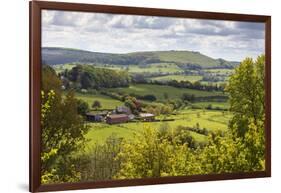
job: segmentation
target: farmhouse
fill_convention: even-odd
[[[139,115],[139,119],[140,119],[144,121],[154,121],[155,119],[155,115],[150,113],[140,113]]]
[[[131,114],[131,112],[130,108],[129,108],[125,106],[118,106],[117,108],[116,106],[116,111],[115,109],[116,113],[121,114],[127,114],[127,115]]]
[[[106,119],[106,122],[109,124],[124,123],[129,121],[129,116],[125,114],[111,114],[113,115],[108,115]]]
[[[96,122],[100,122],[104,121],[105,117],[107,116],[108,112],[104,111],[105,112],[94,113],[92,112],[86,113],[86,117],[87,121]]]

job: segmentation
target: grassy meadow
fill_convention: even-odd
[[[139,84],[132,84],[127,88],[117,88],[107,89],[107,91],[113,92],[117,92],[129,94],[133,93],[135,94],[144,95],[153,93],[159,101],[160,100],[164,100],[164,94],[166,93],[168,94],[168,98],[173,99],[180,99],[184,93],[192,94],[198,97],[214,96],[218,96],[225,95],[221,92],[212,91],[212,92],[185,88],[176,88],[171,86],[163,85],[159,85]]]
[[[182,125],[189,127],[195,127],[199,123],[200,127],[205,128],[209,131],[219,131],[217,130],[226,131],[227,129],[228,120],[232,117],[231,113],[222,113],[221,111],[211,110],[186,109],[185,109],[180,111],[175,115],[165,116],[165,120],[166,119],[175,119],[174,121],[146,122],[135,122],[120,124],[113,125],[109,125],[105,123],[88,123],[91,129],[87,135],[87,139],[89,139],[89,147],[96,143],[104,143],[109,136],[113,134],[119,137],[131,140],[134,134],[135,133],[141,131],[145,127],[149,127],[157,129],[161,127],[161,125],[166,124],[171,131]],[[204,135],[202,135],[192,131],[190,133],[195,140],[199,142],[205,142],[208,138]],[[159,120],[164,119],[164,116],[158,116]]]
[[[193,83],[198,81],[202,80],[202,76],[196,75],[165,75],[167,76],[154,77],[156,78],[151,78],[152,80],[163,81],[168,81],[172,80],[181,81],[188,81]]]

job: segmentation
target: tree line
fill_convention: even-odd
[[[91,65],[77,65],[70,70],[66,70],[59,74],[59,75],[62,79],[63,85],[66,89],[72,89],[70,88],[79,89],[95,89],[106,88],[125,87],[129,86],[130,80],[130,78],[127,71],[118,71],[109,69],[99,68],[95,67]]]

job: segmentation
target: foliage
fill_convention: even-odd
[[[119,171],[120,167],[120,162],[121,161],[116,158],[117,154],[121,151],[121,143],[122,139],[117,137],[113,134],[111,134],[106,140],[104,144],[99,144],[97,143],[93,145],[90,149],[87,154],[80,156],[79,161],[80,159],[79,169],[81,172],[81,180],[84,181],[90,180],[92,181],[109,180],[113,179],[113,176]]]
[[[56,93],[59,94],[61,93],[61,86],[62,86],[61,82],[59,78],[56,74],[55,70],[51,67],[46,65],[43,65],[42,68],[42,79],[41,81],[42,87],[45,93],[47,93],[52,90]]]
[[[163,104],[159,103],[159,104],[146,105],[146,107],[144,109],[146,112],[151,113],[155,115],[167,115],[172,113],[173,111],[173,105],[171,104]]]
[[[63,75],[63,76],[73,83],[74,84],[72,84],[75,89],[95,89],[106,88],[125,87],[129,85],[130,79],[128,73],[125,71],[117,71],[109,69],[99,68],[97,68],[91,65],[78,65],[69,70],[65,71],[60,74]]]
[[[196,101],[195,100],[195,95],[193,94],[183,93],[182,98],[182,100],[192,102]]]
[[[124,103],[129,109],[130,107],[131,112],[135,113],[133,114],[138,114],[141,110],[141,106],[142,104],[134,97],[129,96],[127,97],[126,98]]]
[[[202,149],[200,149],[195,153],[198,155],[200,166],[201,174],[219,173],[242,172],[246,172],[250,170],[248,162],[246,158],[244,146],[241,140],[233,140],[232,135],[228,133],[226,136],[222,136],[220,133],[210,135],[209,140],[209,144]]]
[[[136,134],[134,142],[130,143],[125,143],[127,142],[122,143],[122,147],[121,151],[118,156],[121,161],[121,168],[115,178],[121,179],[134,178],[155,177],[159,177],[164,175],[172,168],[169,168],[169,159],[171,154],[173,154],[173,149],[169,145],[169,144],[166,140],[161,142],[157,136],[157,132],[153,129],[149,128],[145,128],[141,134]]]
[[[264,64],[265,56],[259,56],[255,62],[252,58],[247,58],[235,69],[235,73],[230,77],[228,85],[226,89],[229,94],[230,110],[234,114],[233,118],[230,122],[230,128],[235,136],[244,138],[246,132],[251,124],[250,123],[251,120],[255,126],[258,126],[258,119],[264,122],[265,118],[265,102],[264,98],[265,94],[264,85]],[[264,130],[264,125],[261,125],[260,130]]]
[[[246,158],[250,165],[250,170],[261,170],[264,168],[265,156],[265,123],[265,97],[264,78],[265,74],[264,69],[265,57],[263,55],[258,57],[256,61],[250,58],[246,58],[240,65],[240,66],[235,69],[235,73],[231,76],[227,90],[230,96],[230,109],[233,113],[233,117],[230,122],[229,126],[235,138],[241,139],[245,147],[246,154]]]
[[[89,113],[89,107],[88,103],[80,99],[77,99],[77,113],[81,115],[85,116],[88,111]]]
[[[118,155],[118,159],[121,161],[120,170],[115,177],[116,179],[138,178],[188,175],[217,173],[234,172],[243,172],[252,170],[250,163],[247,159],[247,151],[243,148],[245,147],[241,140],[233,140],[231,134],[223,137],[220,133],[209,135],[209,143],[203,146],[194,145],[194,141],[187,131],[179,130],[175,132],[170,132],[164,129],[160,130],[157,130],[147,127],[140,133],[136,134],[133,140],[129,142],[123,141],[121,151]]]
[[[95,100],[92,104],[92,108],[97,109],[102,107],[101,102],[97,100]]]
[[[59,90],[60,83],[54,73],[50,73],[49,68],[47,71],[43,70],[43,74],[46,72],[46,76],[51,79],[42,79],[47,81],[47,85],[45,88],[46,82],[43,82],[43,89],[41,92],[41,175],[41,179],[42,183],[74,182],[80,178],[80,172],[76,170],[76,163],[73,156],[78,150],[82,151],[85,141],[84,135],[88,132],[88,127],[84,123],[83,118],[78,114],[77,110],[78,108],[77,101],[74,97],[74,92],[68,92],[64,98]],[[58,90],[58,93],[54,90],[50,89],[49,85]]]

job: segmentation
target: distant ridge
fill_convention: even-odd
[[[201,68],[221,68],[226,67],[230,68],[234,67],[240,63],[238,62],[229,61],[222,59],[214,59],[199,52],[191,51],[179,51],[175,50],[165,51],[155,51],[135,52],[124,54],[104,53],[98,52],[94,52],[71,48],[49,47],[42,47],[42,59],[44,64],[53,65],[57,64],[74,63],[86,63],[101,64],[124,65],[129,65],[133,64],[138,65],[143,65],[157,63],[175,63],[179,65],[186,66],[184,65],[191,66]]]

